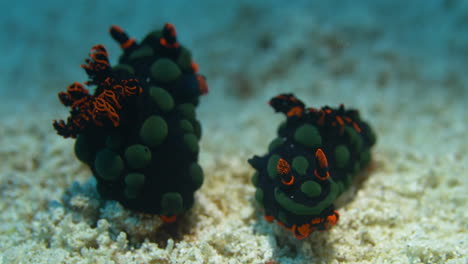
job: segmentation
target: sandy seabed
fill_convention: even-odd
[[[73,141],[58,137],[51,126],[52,119],[66,118],[67,110],[58,104],[55,94],[72,81],[85,81],[78,67],[67,70],[54,68],[69,79],[51,81],[61,83],[60,87],[43,87],[47,80],[26,82],[29,92],[39,88],[43,100],[32,99],[2,100],[0,111],[0,263],[468,263],[468,117],[465,106],[468,101],[468,18],[468,5],[450,6],[444,11],[433,5],[427,5],[419,12],[433,16],[420,16],[389,10],[400,15],[396,22],[376,12],[389,7],[373,6],[347,12],[337,10],[333,19],[327,16],[331,10],[318,4],[264,10],[265,6],[243,5],[233,7],[233,14],[217,27],[209,27],[199,36],[181,22],[180,42],[184,42],[183,31],[188,33],[186,40],[208,81],[210,93],[202,99],[197,114],[203,125],[200,160],[205,173],[205,183],[197,193],[195,206],[173,226],[163,226],[158,217],[140,214],[122,208],[116,201],[100,201],[90,170],[73,156]],[[362,116],[375,130],[378,137],[371,165],[363,173],[366,179],[355,183],[339,204],[340,222],[329,231],[313,233],[309,238],[299,241],[281,227],[265,222],[253,199],[254,189],[250,181],[253,170],[246,161],[250,156],[264,154],[283,117],[274,113],[266,103],[273,95],[292,91],[309,106],[337,105],[341,103],[360,110]],[[70,52],[64,47],[51,56],[51,61]],[[79,63],[86,55],[85,47],[72,57]],[[457,30],[459,22],[464,29],[465,39]],[[110,39],[104,33],[98,39]]]

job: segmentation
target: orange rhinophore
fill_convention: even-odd
[[[355,130],[359,133],[361,133],[361,129],[360,128],[354,121],[352,124],[352,125]]]
[[[175,38],[176,36],[176,32],[175,27],[174,25],[170,23],[166,23],[164,29],[165,30],[167,30],[167,33],[168,31],[170,36]]]
[[[131,38],[132,39],[129,39],[125,42],[121,44],[121,48],[123,49],[127,49],[131,47],[135,42],[135,39]]]
[[[115,25],[112,25],[110,29],[111,36],[119,43],[121,48],[125,50],[134,47],[136,44],[136,40],[133,38],[129,38],[127,34],[119,27]]]
[[[326,156],[322,150],[323,149],[319,149],[321,148],[317,149],[316,154],[315,154],[319,162],[320,169],[321,168],[328,168],[328,162]]]
[[[191,66],[190,64],[192,70],[193,70],[194,73],[198,73],[199,69],[199,67],[195,62],[191,62]]]
[[[281,112],[285,114],[289,117],[295,116],[300,117],[303,113],[305,111],[304,104],[300,101],[295,98],[292,94],[282,94],[272,98],[269,102],[269,103],[277,112]]]
[[[208,93],[208,88],[205,77],[204,77],[201,75],[197,75],[197,81],[199,89],[201,95]]]
[[[314,174],[317,178],[321,180],[325,180],[329,178],[330,175],[328,169],[328,163],[327,158],[323,151],[319,148],[316,152],[315,155],[316,159],[318,162],[318,167],[315,171],[314,169]]]
[[[294,106],[296,107],[292,107],[290,111],[287,114],[288,117],[293,116],[301,116],[304,110],[304,109],[298,106]]]
[[[163,35],[160,39],[160,44],[165,47],[168,48],[179,48],[179,43],[177,42],[176,35],[175,27],[171,24],[170,23],[166,23],[163,29]]]
[[[339,126],[344,126],[345,124],[343,120],[344,119],[339,116],[336,116],[336,118],[337,122],[341,125]]]

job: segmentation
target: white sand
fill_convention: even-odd
[[[262,1],[257,5],[227,3],[225,9],[219,4],[203,9],[215,1],[206,0],[192,9],[180,8],[184,3],[166,7],[157,16],[156,5],[116,6],[109,12],[99,14],[106,4],[76,4],[69,9],[59,5],[43,6],[38,9],[18,10],[3,18],[3,25],[14,25],[17,29],[6,48],[11,52],[2,57],[9,63],[2,63],[4,89],[0,111],[0,263],[265,263],[270,260],[276,263],[468,263],[468,117],[464,105],[468,100],[468,3],[443,0],[445,4],[422,1],[390,1],[386,4],[355,5],[353,1],[327,1],[330,5],[311,4],[300,0],[296,5],[278,6]],[[180,41],[191,48],[203,74],[207,75],[210,92],[202,101],[197,113],[204,126],[200,160],[206,175],[204,186],[196,193],[196,204],[175,229],[164,230],[158,217],[134,214],[112,201],[99,201],[89,169],[77,161],[73,153],[73,140],[65,140],[56,135],[51,125],[52,120],[67,117],[67,109],[58,104],[56,93],[74,81],[85,81],[85,76],[78,67],[93,44],[102,43],[107,45],[115,62],[119,52],[105,32],[110,24],[118,23],[131,34],[138,37],[166,21],[173,21],[179,31]],[[266,223],[253,201],[252,170],[246,161],[251,155],[264,153],[282,117],[273,113],[266,102],[279,92],[293,92],[309,106],[336,105],[340,103],[360,110],[362,115],[377,131],[378,140],[368,178],[360,185],[355,185],[339,207],[341,217],[338,225],[327,232],[314,233],[305,241],[298,241],[290,233],[275,225]],[[21,14],[41,14],[37,26],[20,19]],[[74,19],[89,13],[84,23]],[[54,30],[44,31],[48,25]]]

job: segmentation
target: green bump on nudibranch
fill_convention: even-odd
[[[316,197],[320,195],[322,191],[321,185],[317,183],[314,181],[308,180],[310,181],[305,181],[301,186],[301,191],[307,196],[311,198]]]
[[[166,122],[163,118],[159,116],[153,115],[146,119],[143,124],[140,130],[139,134],[142,141],[147,145],[151,147],[155,147],[163,142],[167,136],[168,132],[168,126]]]
[[[282,191],[277,187],[275,187],[274,192],[274,196],[276,201],[282,208],[297,215],[312,215],[319,214],[326,208],[331,205],[338,195],[339,194],[338,185],[329,178],[330,186],[330,191],[327,196],[314,206],[308,206],[294,201],[290,198]]]
[[[189,170],[189,174],[195,189],[199,189],[202,185],[204,180],[204,174],[202,169],[200,165],[196,163],[192,163],[190,166]]]
[[[353,178],[353,174],[349,173],[346,175],[345,182],[345,186],[348,187],[352,184]]]
[[[173,109],[174,107],[174,100],[172,96],[164,89],[157,87],[152,86],[154,87],[150,87],[149,92],[150,97],[151,99],[162,111],[167,112]]]
[[[182,116],[191,121],[194,120],[195,120],[196,115],[195,110],[195,106],[192,104],[188,103],[184,103],[177,106],[178,111],[182,114]]]
[[[300,175],[305,175],[308,168],[309,164],[308,160],[304,157],[302,156],[298,156],[294,158],[292,162],[292,168],[297,171]]]
[[[144,184],[145,178],[144,174],[140,173],[132,172],[134,173],[130,173],[125,176],[125,184],[130,187],[133,188],[139,188]]]
[[[268,176],[272,179],[273,179],[278,175],[277,166],[278,162],[281,157],[279,155],[275,154],[269,157],[267,164],[267,170]]]
[[[263,202],[264,194],[262,189],[261,188],[257,188],[255,194],[255,199],[259,205],[263,206]]]
[[[106,180],[112,181],[117,179],[120,175],[124,167],[124,163],[121,157],[117,154],[108,148],[105,148],[97,153],[94,166],[97,173],[100,177]]]
[[[372,146],[376,143],[377,139],[375,132],[369,127],[368,130],[368,134],[370,146]]]
[[[138,169],[143,168],[147,166],[151,160],[152,156],[151,157],[151,152],[149,148],[143,145],[139,144],[135,144],[128,147],[125,151],[125,159],[130,167],[134,169]]]
[[[177,63],[183,70],[187,70],[191,68],[192,58],[191,52],[186,48],[182,46],[180,50],[180,54],[178,58],[177,59]]]
[[[78,134],[74,147],[74,151],[77,158],[81,161],[88,164],[92,162],[93,158],[92,150],[91,148],[92,144],[90,144],[88,136],[84,134]]]
[[[195,134],[189,133],[185,134],[184,133],[183,140],[185,144],[191,152],[196,153],[199,151],[198,139]]]
[[[127,64],[119,64],[112,67],[112,71],[117,72],[124,72],[128,74],[133,75],[135,74],[135,71],[133,67]]]
[[[168,192],[164,194],[163,195],[161,201],[162,214],[165,215],[172,215],[180,213],[183,211],[183,199],[180,193],[176,192]]]
[[[338,168],[345,168],[348,163],[350,158],[350,154],[349,150],[346,146],[346,145],[341,144],[336,147],[334,151],[336,164]]]
[[[347,135],[348,133],[349,140],[351,144],[355,149],[355,150],[359,152],[362,148],[364,143],[362,138],[359,134],[354,128],[347,126],[345,126],[344,130]]]
[[[338,194],[340,194],[344,192],[345,188],[343,181],[337,181],[338,190]]]
[[[370,150],[368,149],[366,149],[362,151],[360,155],[360,164],[361,162],[362,166],[364,166],[368,164],[371,158]]]
[[[254,186],[258,187],[259,174],[258,171],[255,171],[251,178],[251,181]]]
[[[177,79],[181,76],[181,71],[177,64],[175,63],[171,60],[167,58],[161,58],[157,60],[150,66],[150,68],[151,76],[156,80],[164,83],[168,83],[173,81]]]
[[[143,174],[139,173],[129,173],[125,178],[125,183],[126,185],[124,190],[124,194],[127,198],[131,199],[135,199],[143,186],[145,180],[145,176]]]
[[[200,122],[198,120],[194,120],[192,124],[193,126],[195,135],[200,139],[202,134],[202,128]]]
[[[276,148],[283,144],[285,141],[285,139],[283,138],[276,138],[272,141],[271,141],[268,147],[269,152],[271,152]]]
[[[360,171],[361,167],[360,163],[358,162],[360,161],[356,161],[355,165],[354,163],[353,173],[358,173]]]
[[[184,132],[193,133],[194,133],[194,128],[193,126],[188,120],[184,119],[179,122],[180,129],[181,128]]]
[[[129,59],[132,60],[133,60],[150,57],[154,55],[154,51],[150,46],[146,45],[143,46],[134,51],[129,55]]]
[[[295,141],[308,147],[312,147],[316,146],[321,145],[322,141],[320,134],[318,130],[315,126],[309,124],[305,124],[296,129],[295,133],[294,134],[294,139]]]

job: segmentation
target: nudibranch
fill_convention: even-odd
[[[204,176],[202,168],[198,163],[199,147],[198,143],[201,137],[201,126],[196,117],[196,109],[200,96],[208,92],[208,87],[204,76],[198,74],[198,66],[194,62],[190,51],[178,42],[175,27],[167,22],[162,29],[151,32],[139,44],[135,39],[129,37],[119,26],[112,26],[109,31],[113,39],[118,42],[123,52],[117,65],[111,66],[106,48],[102,45],[96,45],[91,50],[90,56],[81,67],[85,70],[89,78],[85,85],[75,82],[68,86],[67,91],[58,93],[62,104],[71,108],[68,120],[55,121],[53,125],[58,134],[66,138],[76,138],[75,153],[78,159],[90,167],[97,181],[97,188],[102,198],[117,200],[128,208],[146,213],[159,214],[164,222],[174,222],[178,215],[191,208],[194,202],[194,192],[202,186]],[[90,93],[84,85],[94,88],[94,92]]]
[[[282,112],[286,117],[286,121],[280,125],[277,137],[270,143],[268,153],[261,157],[255,156],[248,161],[256,171],[252,177],[252,181],[256,188],[255,199],[264,209],[264,218],[269,222],[273,221],[291,231],[297,239],[303,239],[308,237],[310,233],[316,230],[326,230],[337,223],[339,219],[339,214],[335,208],[334,203],[338,196],[349,187],[355,175],[370,163],[371,155],[370,149],[376,142],[375,134],[367,123],[361,120],[358,111],[345,109],[343,105],[333,108],[326,106],[319,109],[305,107],[304,103],[291,94],[280,94],[270,100],[270,104],[276,112]]]

